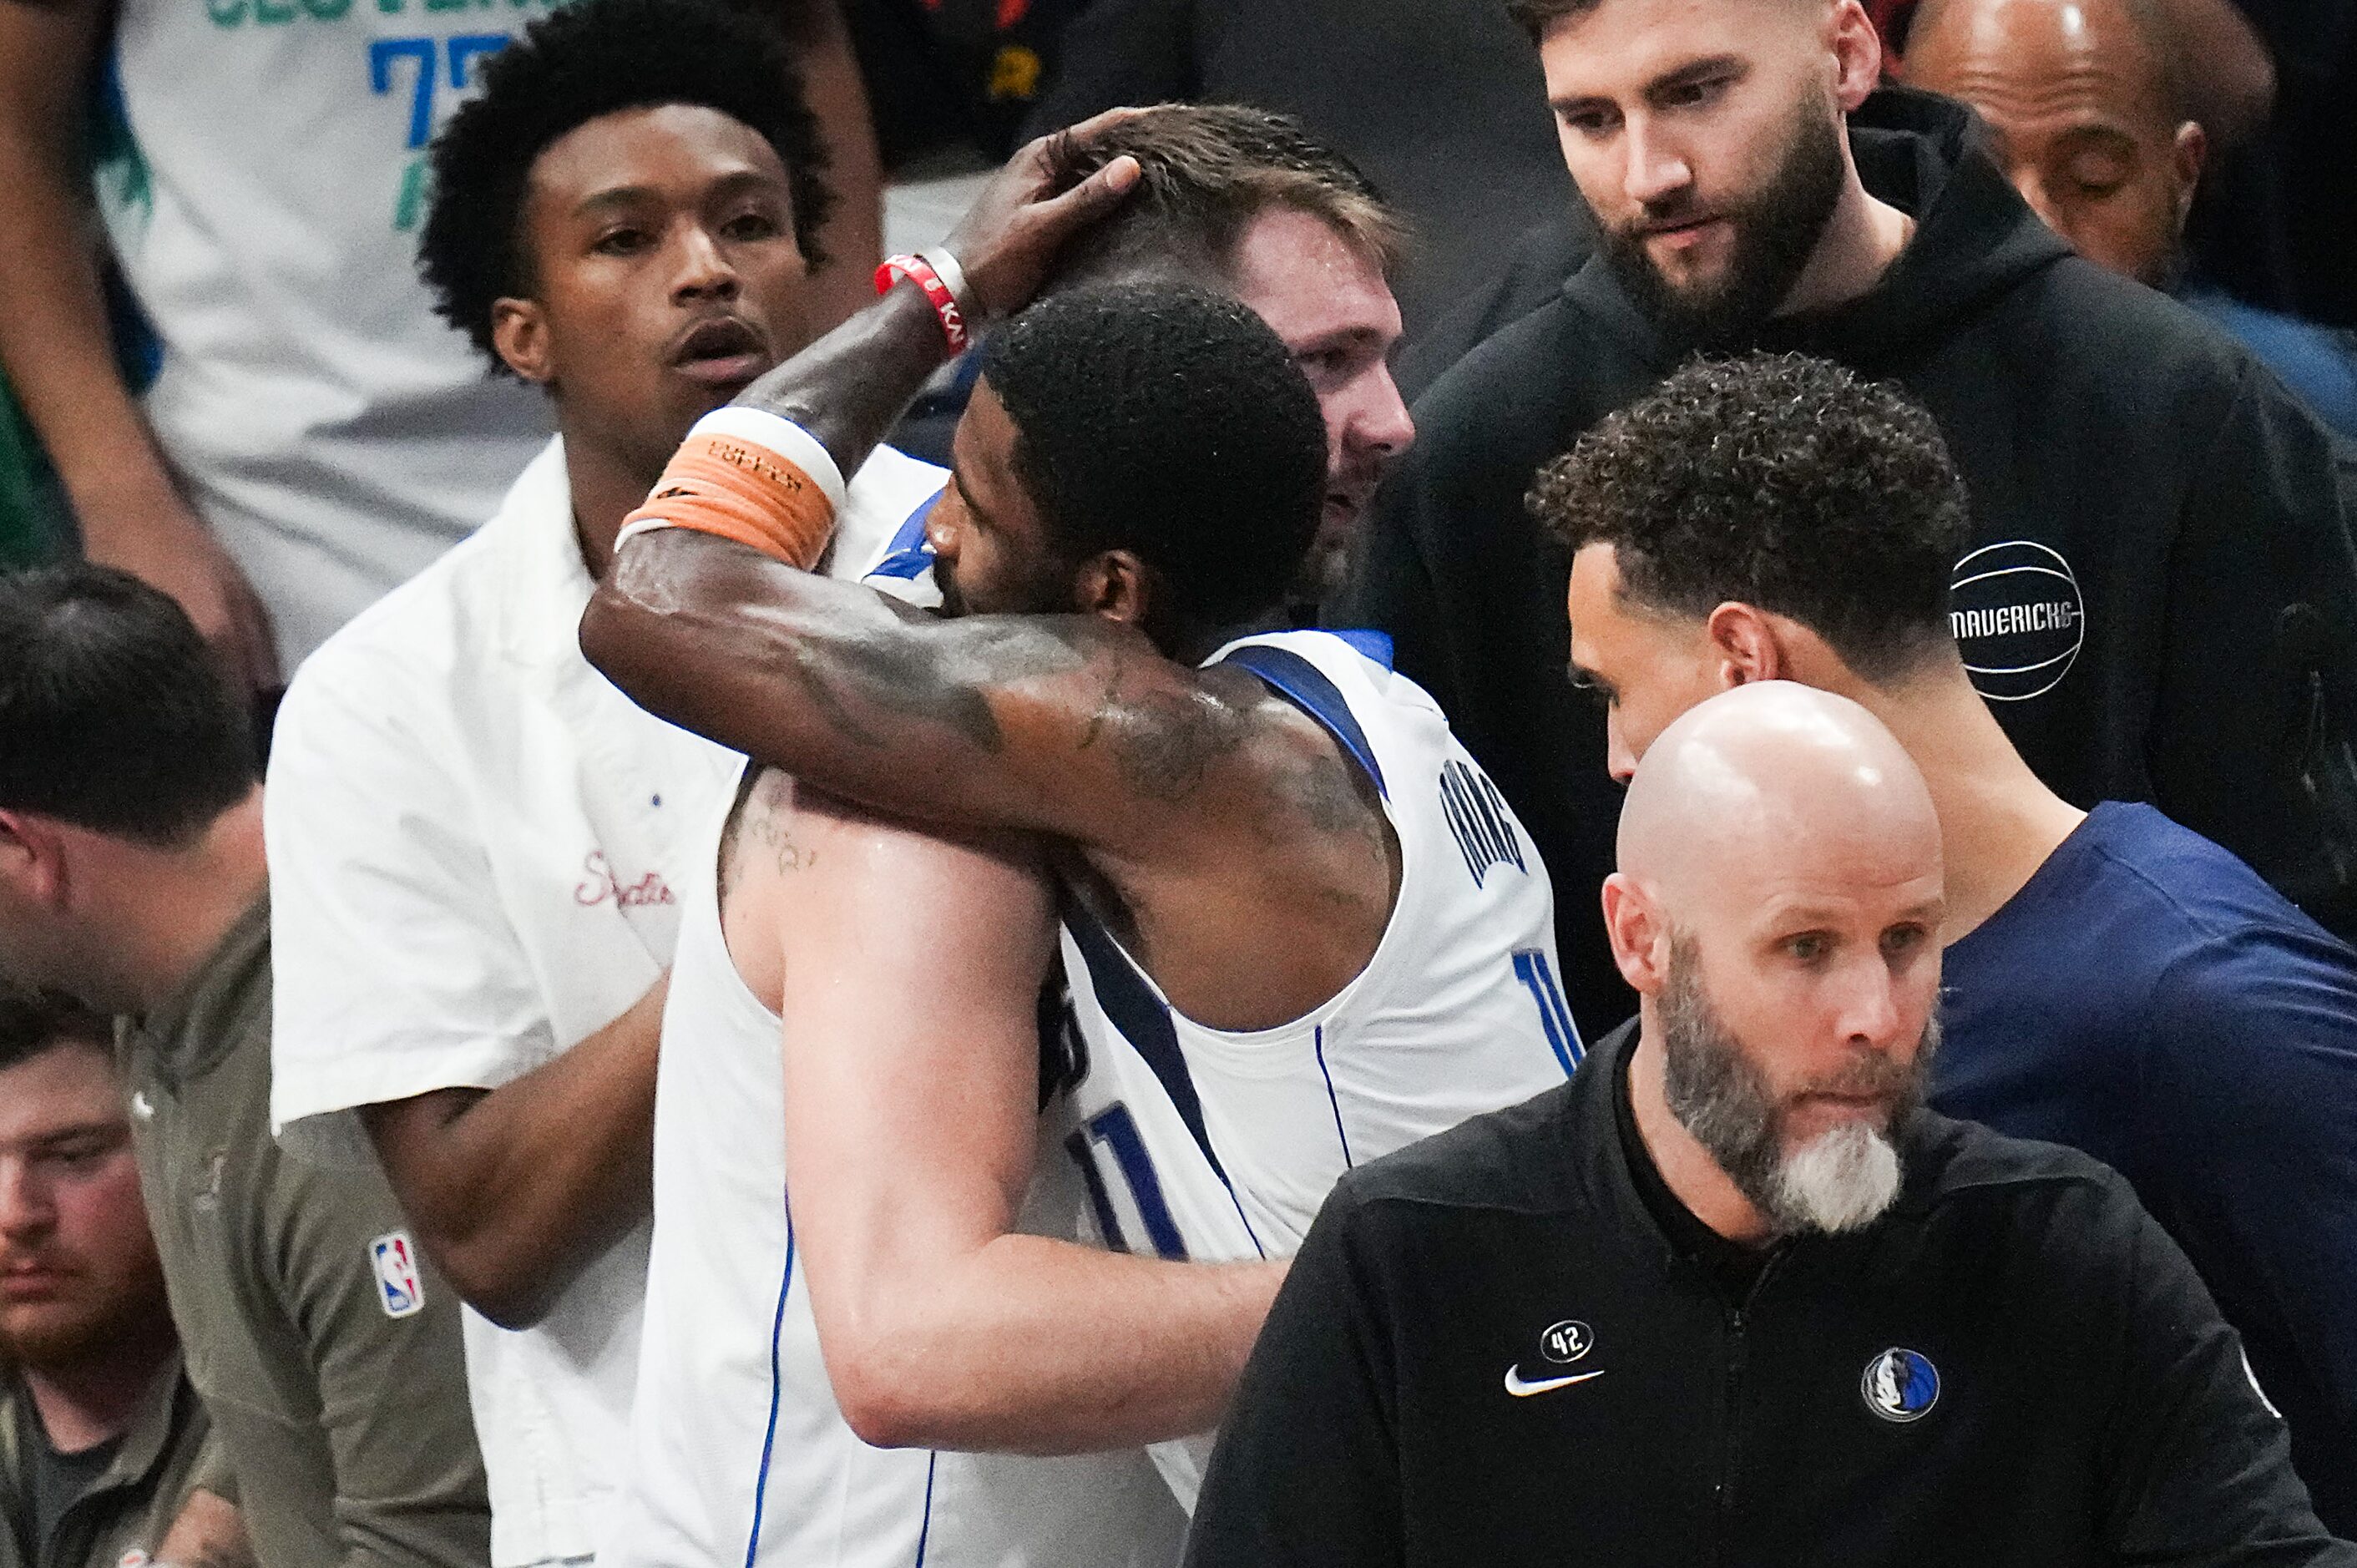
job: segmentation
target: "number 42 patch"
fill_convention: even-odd
[[[424,1286],[413,1240],[405,1230],[396,1230],[374,1239],[370,1244],[373,1272],[379,1289],[380,1304],[388,1317],[400,1318],[417,1314],[424,1306]]]

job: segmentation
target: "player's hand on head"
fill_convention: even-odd
[[[1027,145],[992,178],[946,242],[959,262],[979,313],[985,319],[1003,317],[1028,304],[1064,243],[1115,209],[1135,185],[1141,171],[1134,157],[1118,156],[1068,189],[1056,188],[1057,147],[1067,139],[1081,141],[1140,111],[1116,108]]]
[[[243,573],[212,532],[177,496],[144,506],[135,520],[117,512],[102,529],[85,529],[85,551],[91,561],[124,570],[171,596],[186,612],[205,641],[221,657],[232,679],[250,691],[266,691],[283,683],[269,613]]]

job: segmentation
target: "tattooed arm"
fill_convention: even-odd
[[[590,660],[649,711],[853,801],[923,822],[1028,829],[1098,845],[1125,843],[1209,784],[1219,763],[1244,746],[1252,707],[1267,699],[1255,679],[1190,671],[1164,660],[1139,631],[1101,618],[974,616],[947,622],[893,603],[868,589],[798,572],[737,545],[684,531],[664,531],[632,540],[593,599],[580,635]]]

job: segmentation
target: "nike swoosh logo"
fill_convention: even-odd
[[[1504,1389],[1512,1397],[1524,1398],[1551,1391],[1603,1375],[1603,1369],[1562,1377],[1528,1380],[1522,1379],[1518,1364],[1509,1368],[1504,1379]]]

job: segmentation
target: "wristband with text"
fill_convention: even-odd
[[[630,514],[616,539],[615,551],[639,533],[662,528],[683,528],[726,538],[798,568],[810,571],[823,557],[845,492],[840,472],[822,444],[791,422],[761,410],[729,405],[699,420],[642,507]]]
[[[879,295],[888,291],[900,276],[906,276],[921,289],[937,315],[952,353],[963,353],[971,343],[965,309],[959,296],[964,282],[961,267],[947,251],[937,250],[924,253],[894,255],[884,262],[876,274],[876,288]]]

